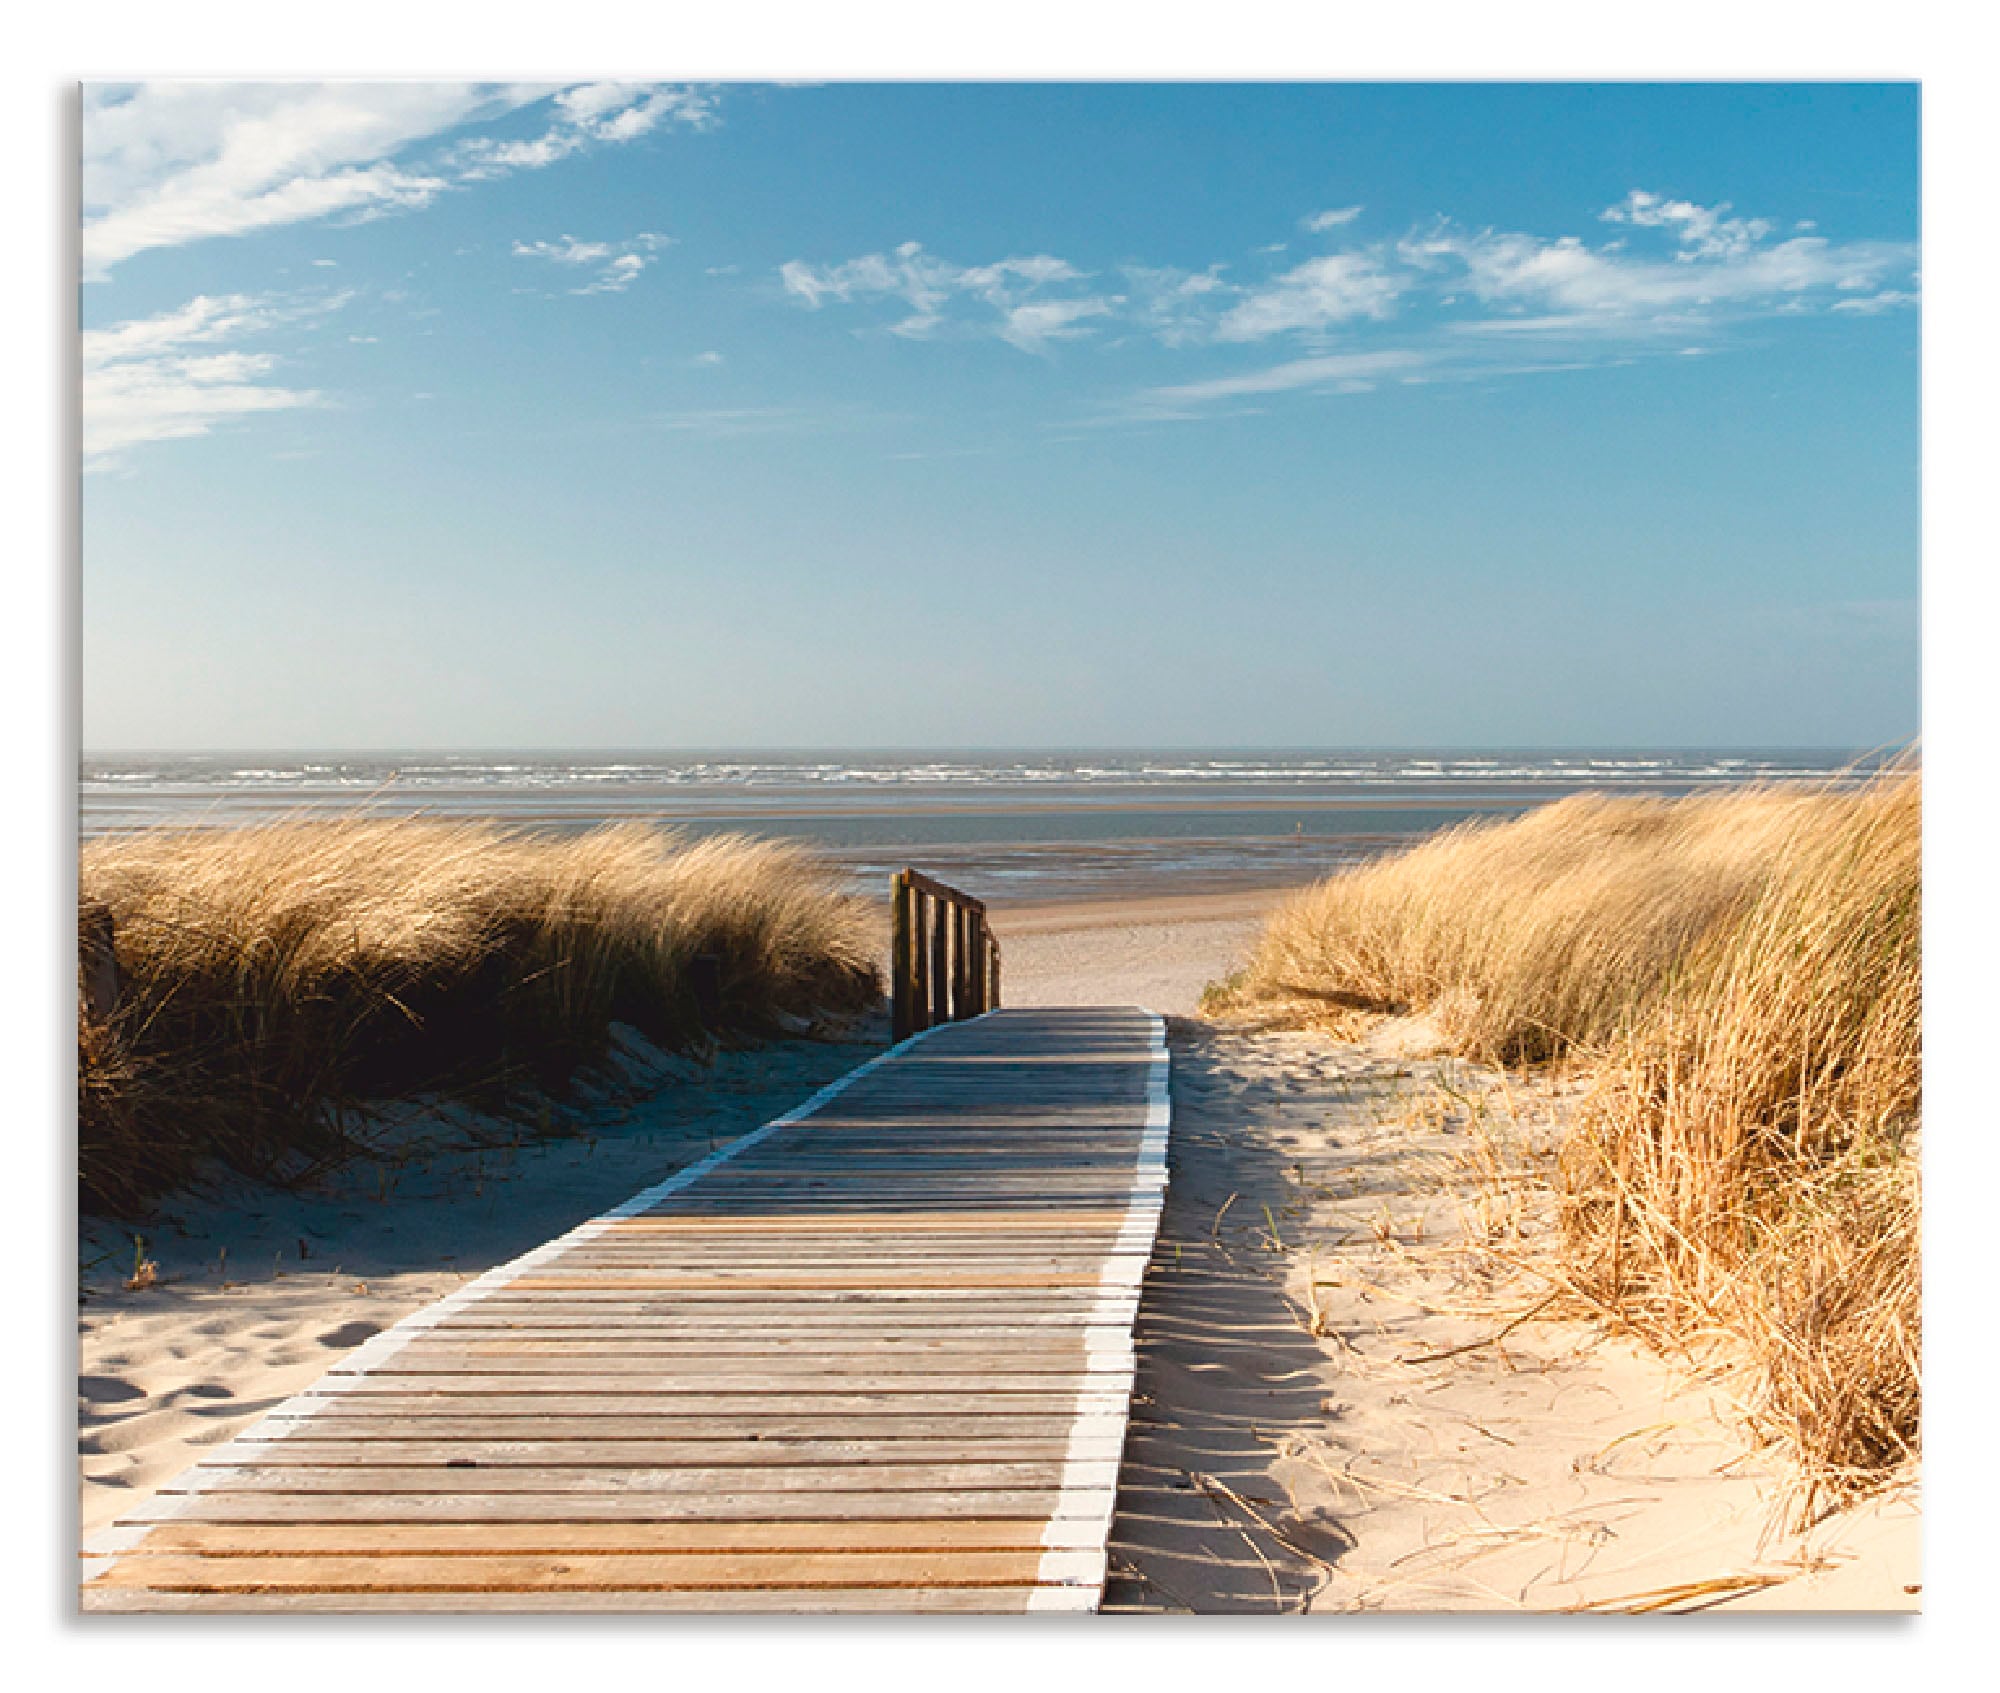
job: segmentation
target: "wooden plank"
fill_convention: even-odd
[[[552,1343],[572,1338],[641,1345],[657,1342],[715,1343],[737,1337],[749,1343],[767,1334],[810,1347],[838,1347],[844,1337],[862,1335],[920,1338],[964,1337],[964,1320],[944,1312],[838,1311],[799,1318],[751,1309],[676,1317],[669,1315],[594,1315],[586,1313],[482,1323],[451,1323],[435,1331],[440,1340],[492,1340],[510,1337]],[[1093,1335],[1100,1331],[1090,1311],[1050,1313],[1018,1312],[979,1331],[995,1342],[1021,1341],[1033,1336]]]
[[[664,1437],[620,1438],[598,1433],[568,1438],[397,1438],[371,1431],[349,1431],[345,1437],[305,1438],[305,1432],[274,1445],[258,1460],[262,1469],[387,1467],[600,1469],[752,1466],[776,1469],[807,1465],[828,1469],[877,1463],[1045,1462],[1062,1460],[1073,1444],[1068,1428],[1053,1425],[1040,1435],[1023,1438],[959,1433],[929,1437],[899,1435],[866,1437],[835,1433],[730,1440],[719,1438],[698,1441]]]
[[[881,1274],[825,1275],[745,1272],[741,1275],[688,1273],[683,1275],[590,1274],[540,1275],[521,1278],[511,1285],[522,1291],[621,1291],[625,1292],[728,1291],[744,1288],[767,1290],[821,1290],[882,1289],[1095,1287],[1100,1278],[1086,1272],[1015,1273],[1003,1271],[940,1271],[912,1271],[905,1275]]]
[[[1074,1419],[1068,1407],[1025,1416],[858,1415],[852,1412],[769,1414],[757,1417],[557,1417],[537,1415],[530,1420],[484,1415],[414,1416],[398,1409],[358,1415],[337,1414],[331,1410],[303,1421],[289,1436],[285,1448],[303,1450],[328,1442],[364,1440],[605,1442],[754,1443],[793,1440],[891,1440],[898,1443],[976,1442],[983,1447],[1020,1441],[1058,1442],[1067,1440]]]
[[[140,1548],[147,1554],[171,1552],[239,1556],[373,1552],[379,1555],[485,1553],[716,1553],[750,1551],[995,1551],[1040,1549],[1052,1531],[1042,1515],[1015,1518],[813,1521],[595,1523],[237,1524],[164,1523],[150,1530]]]
[[[186,1592],[512,1593],[573,1591],[634,1592],[851,1588],[1020,1587],[1036,1583],[1046,1555],[1040,1549],[995,1551],[953,1549],[943,1552],[762,1552],[670,1554],[510,1553],[384,1557],[367,1555],[215,1557],[168,1555],[127,1557],[90,1585]]]
[[[1082,1329],[1004,1340],[993,1337],[940,1334],[898,1336],[866,1331],[845,1339],[827,1338],[795,1342],[783,1337],[746,1336],[669,1341],[656,1339],[510,1336],[497,1339],[459,1337],[399,1352],[393,1366],[402,1373],[421,1373],[443,1367],[484,1371],[551,1368],[601,1367],[608,1373],[631,1373],[685,1365],[697,1369],[745,1367],[744,1361],[817,1371],[842,1368],[967,1369],[989,1363],[1008,1370],[1031,1369],[1041,1374],[1068,1366],[1092,1350]]]
[[[554,1393],[522,1391],[490,1394],[469,1405],[466,1396],[409,1391],[374,1394],[347,1392],[302,1397],[270,1412],[266,1420],[274,1427],[295,1421],[317,1425],[322,1419],[395,1417],[505,1418],[643,1419],[656,1424],[676,1424],[689,1419],[710,1419],[724,1425],[762,1431],[787,1418],[807,1420],[881,1418],[901,1422],[916,1418],[940,1418],[984,1428],[989,1419],[1056,1417],[1070,1421],[1115,1407],[1116,1383],[1100,1392],[1079,1396],[1072,1383],[1059,1391],[962,1394],[935,1393],[917,1389],[892,1395],[836,1392],[816,1395],[718,1394],[635,1395],[611,1393],[569,1397]]]
[[[984,902],[914,869],[906,869],[901,873],[912,887],[936,899],[962,905],[983,912],[986,908]]]
[[[607,1467],[593,1470],[477,1467],[458,1470],[438,1465],[349,1467],[249,1462],[218,1467],[205,1480],[210,1492],[364,1495],[406,1493],[432,1494],[445,1486],[463,1494],[680,1494],[727,1490],[742,1494],[777,1491],[801,1494],[844,1493],[873,1497],[891,1493],[954,1490],[1013,1491],[1062,1485],[1064,1466],[1061,1460],[984,1462],[969,1458],[950,1462],[916,1463],[875,1462],[854,1473],[842,1468],[785,1467],[778,1469],[705,1465]],[[186,1474],[160,1489],[163,1495],[185,1490]]]
[[[1130,1328],[1164,1179],[1164,1049],[1157,1021],[1129,1012],[1011,1013],[933,1030],[754,1133],[367,1343],[251,1430],[126,1513],[107,1547],[86,1560],[86,1605],[107,1609],[954,1609],[971,1596],[1003,1609],[1090,1608],[1096,1601],[1135,1359]],[[980,1006],[989,946],[970,909],[912,888],[912,925],[933,1014],[965,1018]]]
[[[871,1613],[1017,1614],[1045,1606],[1048,1595],[1069,1599],[1064,1589],[1052,1585],[1010,1588],[953,1588],[777,1589],[648,1593],[554,1592],[467,1594],[351,1593],[179,1594],[140,1589],[84,1588],[83,1605],[93,1612],[274,1612],[288,1614],[343,1613],[602,1613],[643,1612],[848,1614]],[[1081,1598],[1064,1608],[1095,1608]]]
[[[1009,1231],[1073,1225],[1115,1231],[1125,1218],[1121,1208],[1057,1211],[1023,1215],[1019,1212],[974,1210],[936,1215],[861,1212],[846,1215],[756,1216],[734,1219],[709,1217],[696,1214],[651,1213],[617,1219],[608,1225],[613,1234],[761,1235],[774,1233],[801,1236],[876,1231],[891,1234]]]
[[[888,1359],[866,1366],[815,1366],[807,1361],[788,1371],[764,1359],[751,1368],[728,1369],[724,1360],[711,1371],[677,1359],[671,1368],[640,1363],[624,1370],[594,1360],[586,1365],[573,1360],[525,1361],[503,1370],[490,1361],[458,1369],[442,1363],[407,1370],[394,1358],[375,1371],[337,1378],[342,1394],[426,1392],[463,1395],[534,1392],[587,1394],[790,1393],[871,1393],[1052,1392],[1075,1386],[1079,1376],[1131,1371],[1129,1366],[1098,1365],[1087,1357],[1070,1366],[1019,1370],[965,1369],[956,1372],[919,1363],[898,1370]]]
[[[1073,1499],[1088,1501],[1071,1490],[1047,1486],[1030,1488],[964,1488],[856,1493],[722,1489],[678,1496],[610,1493],[570,1495],[439,1493],[383,1493],[347,1496],[306,1493],[214,1492],[160,1497],[121,1516],[120,1525],[139,1525],[168,1518],[205,1523],[559,1522],[584,1523],[675,1520],[685,1522],[986,1518],[1021,1515],[1050,1518]],[[1109,1510],[1110,1490],[1100,1490],[1097,1503]]]

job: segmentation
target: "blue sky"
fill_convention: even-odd
[[[461,85],[95,85],[83,101],[83,731],[86,748],[961,744],[1888,744],[1918,730],[1918,99],[1912,86]]]

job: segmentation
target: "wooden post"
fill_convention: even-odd
[[[891,975],[893,1030],[898,1041],[942,1023],[978,1016],[999,1006],[998,949],[982,902],[907,867],[892,879],[892,942]]]
[[[955,903],[953,907],[953,938],[952,1015],[955,1020],[964,1020],[973,1014],[970,984],[970,942],[972,913],[969,907]]]
[[[933,897],[930,902],[932,915],[930,967],[930,1017],[933,1026],[947,1022],[950,1018],[949,997],[949,916],[944,902]]]
[[[891,968],[892,1038],[899,1043],[916,1033],[916,980],[915,891],[910,883],[907,871],[900,871],[892,879],[892,947]]]
[[[986,932],[983,911],[969,911],[967,928],[968,940],[967,956],[962,974],[967,986],[969,1015],[977,1016],[985,1011],[984,997],[986,973],[985,962]]]

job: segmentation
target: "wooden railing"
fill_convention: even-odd
[[[892,1015],[894,1038],[899,1041],[941,1023],[977,1016],[1000,1007],[1000,947],[989,926],[984,903],[910,868],[893,877]]]

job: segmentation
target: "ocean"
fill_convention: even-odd
[[[1826,749],[1430,751],[1141,751],[865,752],[518,752],[90,754],[81,761],[78,824],[83,837],[152,826],[209,827],[344,813],[492,820],[538,830],[570,832],[614,821],[645,821],[699,834],[729,831],[802,838],[818,845],[861,889],[882,890],[891,871],[912,863],[981,897],[1009,904],[1219,892],[1303,884],[1457,822],[1510,816],[1576,791],[1671,795],[1715,787],[1853,779],[1888,756]]]

